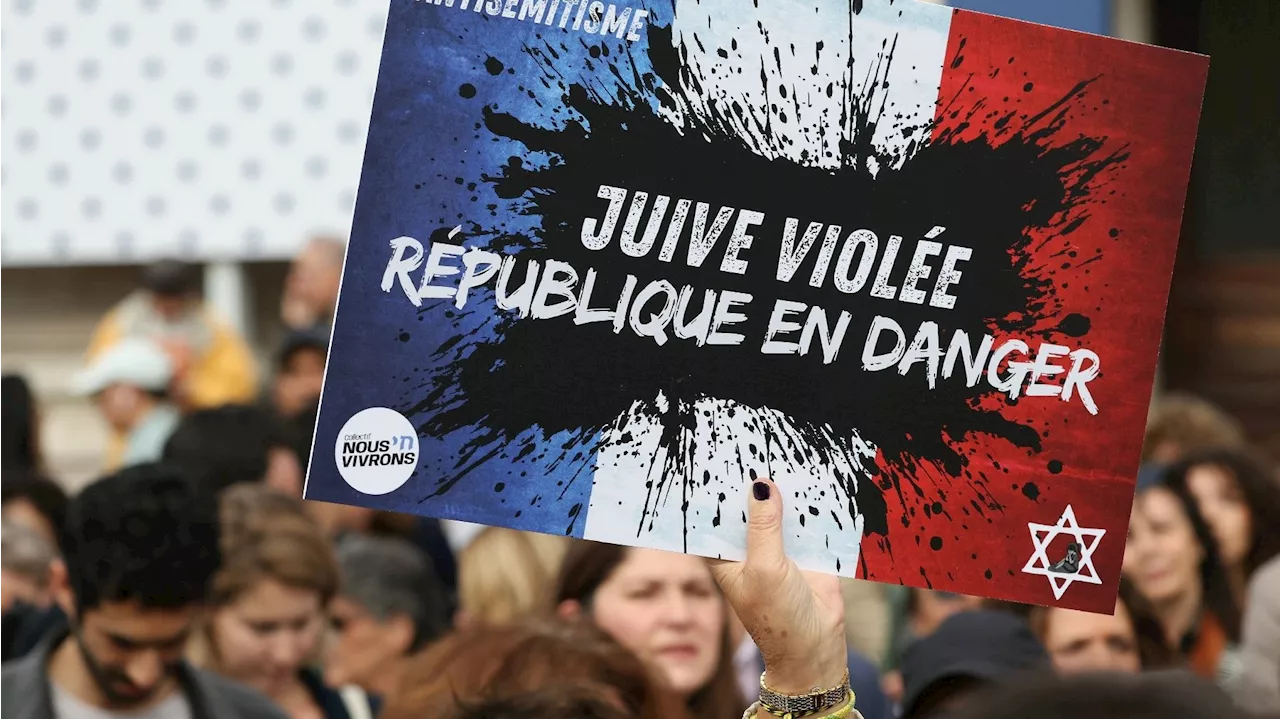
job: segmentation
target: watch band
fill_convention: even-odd
[[[862,715],[855,709],[854,699],[851,695],[848,701],[837,707],[811,716],[810,719],[863,719]],[[761,710],[768,714],[773,715],[769,710],[764,707],[757,701],[751,705],[743,714],[742,719],[757,719]]]
[[[760,685],[759,704],[770,714],[780,717],[805,717],[840,705],[852,696],[847,669],[839,685],[825,689],[816,686],[812,692],[801,695],[784,694],[773,690],[767,686],[765,674],[761,674]]]

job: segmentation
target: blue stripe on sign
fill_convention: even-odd
[[[1106,35],[1111,33],[1112,0],[948,0],[947,4],[953,7],[1007,17],[1056,27]]]

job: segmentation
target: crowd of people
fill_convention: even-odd
[[[146,268],[140,288],[102,319],[73,388],[93,399],[113,435],[100,477],[70,498],[41,461],[38,402],[19,375],[3,379],[3,717],[76,718],[507,719],[722,719],[777,715],[877,719],[945,717],[1280,717],[1280,479],[1275,461],[1250,450],[1243,427],[1205,400],[1179,395],[1162,397],[1152,411],[1125,552],[1119,599],[1112,615],[1004,603],[944,592],[801,573],[782,551],[783,496],[768,479],[752,480],[746,562],[734,563],[490,527],[480,528],[301,499],[342,262],[342,243],[317,239],[295,260],[280,315],[289,330],[268,373],[258,367],[247,342],[202,303],[189,267],[168,261]]]

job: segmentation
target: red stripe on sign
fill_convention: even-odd
[[[863,543],[865,574],[878,580],[920,584],[920,576],[951,579],[949,590],[1110,612],[1114,605],[1141,438],[1150,395],[1207,69],[1206,57],[959,10],[952,17],[932,142],[984,143],[992,149],[1036,161],[1064,157],[1059,183],[1048,183],[1031,194],[1053,204],[1064,200],[1033,193],[1066,193],[1065,210],[1024,233],[1031,241],[1018,271],[1052,285],[1048,308],[1054,316],[1037,327],[1053,326],[1070,315],[1070,332],[1053,340],[1073,348],[1088,347],[1102,358],[1102,374],[1088,385],[1100,411],[1091,416],[1079,401],[1060,402],[1037,398],[1004,407],[1004,399],[984,405],[1041,433],[1043,449],[1020,460],[1006,441],[970,436],[962,444],[970,461],[963,474],[970,484],[949,483],[948,517],[940,518],[919,507],[890,505],[889,524],[928,525],[921,536],[984,532],[981,551],[957,541],[929,553]],[[1033,549],[1027,522],[1054,524],[1068,504],[1082,526],[1109,528],[1093,557],[1102,585],[1075,583],[1057,602],[1045,577],[1020,573]],[[963,176],[964,182],[999,191],[1002,183],[1023,181],[1021,176]],[[1019,487],[1008,472],[1044,476],[1044,481]],[[934,484],[932,468],[916,467],[915,482]],[[1048,551],[1055,557],[1065,551],[1066,537]],[[1024,208],[1027,218],[1034,217],[1038,203],[1033,199]]]

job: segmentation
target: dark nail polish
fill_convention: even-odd
[[[768,484],[763,482],[755,482],[753,485],[753,494],[756,500],[761,501],[767,501],[770,497],[770,488]]]

